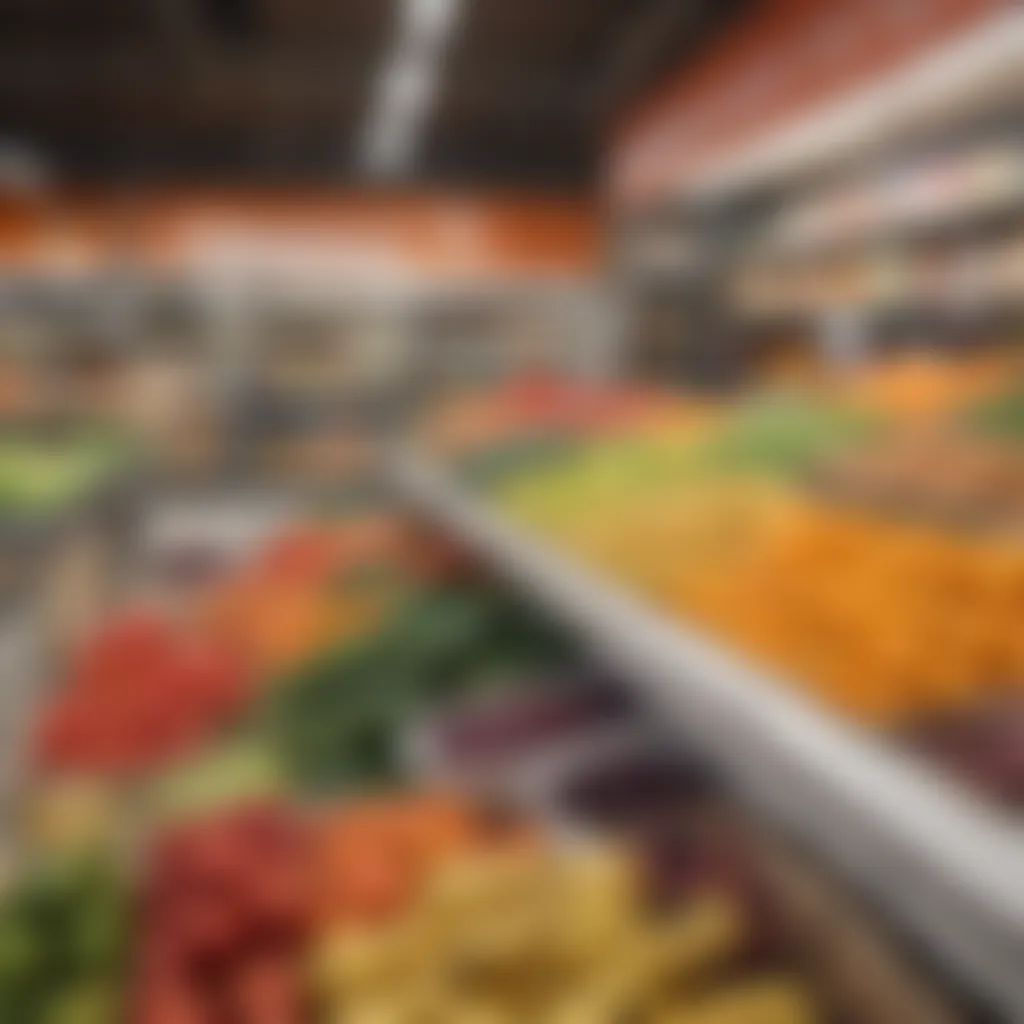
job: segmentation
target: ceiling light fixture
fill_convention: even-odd
[[[419,43],[426,45],[442,44],[452,28],[459,6],[459,0],[408,0],[404,5],[404,24],[407,37]]]
[[[379,77],[360,150],[361,164],[371,173],[382,176],[398,176],[412,164],[423,127],[432,106],[443,64],[443,57],[458,17],[461,0],[403,0],[398,34]]]

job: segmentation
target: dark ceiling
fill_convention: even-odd
[[[358,176],[357,148],[379,69],[388,51],[400,3],[391,0],[0,0],[0,139],[35,146],[62,176],[78,179],[351,180]],[[739,0],[466,0],[447,55],[436,104],[426,126],[413,175],[418,181],[578,187],[592,180],[602,128],[610,114],[672,61],[695,47],[739,5]]]

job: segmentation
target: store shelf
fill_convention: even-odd
[[[986,19],[978,28],[962,32],[937,51],[875,80],[852,95],[821,106],[794,124],[729,153],[705,167],[683,188],[683,194],[701,201],[722,202],[742,192],[834,166],[892,141],[1008,97],[1019,96],[1024,74],[1024,12],[1016,5],[1008,5],[1007,9]]]
[[[990,233],[993,229],[1003,232],[1024,222],[1024,196],[1015,195],[1002,201],[982,206],[953,207],[933,216],[869,225],[860,230],[814,239],[757,243],[739,257],[738,263],[758,266],[809,262],[875,250],[906,248]]]
[[[598,578],[503,520],[442,470],[411,452],[397,454],[391,470],[396,488],[423,513],[453,533],[571,629],[636,688],[666,724],[704,752],[757,808],[781,823],[836,866],[921,940],[948,969],[1013,1020],[1024,1020],[1024,828],[884,742],[845,724],[713,643],[663,617],[640,600]]]
[[[967,301],[918,299],[894,301],[861,306],[849,305],[771,313],[761,313],[739,309],[736,314],[739,324],[755,330],[799,329],[821,324],[838,313],[852,318],[871,330],[904,326],[919,332],[923,327],[942,333],[967,331],[976,332],[980,325],[1015,323],[1024,315],[1024,302],[1020,296],[987,296]]]

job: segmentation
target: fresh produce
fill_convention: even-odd
[[[156,767],[184,754],[236,717],[247,700],[252,680],[244,662],[231,648],[147,612],[127,612],[106,624],[73,660],[66,683],[44,711],[36,743],[37,760],[44,769],[55,771],[81,770],[102,773],[135,772]]]
[[[655,829],[665,821],[678,822],[684,814],[695,808],[703,809],[713,791],[705,771],[678,758],[652,751],[628,750],[615,756],[605,756],[594,763],[583,765],[562,782],[556,797],[560,810],[568,817],[606,830]]]
[[[879,416],[861,392],[859,405],[793,398],[743,401],[684,433],[664,434],[631,423],[550,465],[511,472],[491,485],[492,498],[516,521],[683,620],[695,621],[817,698],[868,724],[905,727],[910,722],[987,703],[1024,680],[1024,657],[1015,626],[1024,587],[1024,558],[1010,530],[1018,524],[1020,462],[1008,448],[958,434],[958,411],[980,388],[977,374],[958,386],[954,375],[907,371],[895,390],[923,388],[922,406],[878,403]]]
[[[463,702],[453,708],[443,708],[439,715],[422,725],[417,734],[421,744],[429,747],[432,758],[448,770],[477,778],[514,760],[527,758],[546,748],[558,746],[619,722],[626,716],[627,701],[619,690],[601,680],[568,676],[548,679],[548,686],[490,694]]]
[[[677,400],[662,392],[621,386],[589,385],[553,377],[523,376],[486,391],[464,395],[433,412],[422,430],[433,449],[469,462],[485,468],[488,464],[488,453],[494,453],[498,464],[508,455],[513,463],[520,464],[516,439],[523,441],[522,455],[528,462],[531,454],[545,455],[545,442],[551,442],[555,449],[587,436],[596,436],[629,424],[674,424],[691,421],[694,409],[682,410]]]
[[[429,876],[453,856],[474,851],[517,848],[534,843],[534,830],[517,818],[480,809],[443,794],[413,794],[364,799],[325,815],[317,831],[315,878],[315,902],[319,919],[328,930],[344,925],[365,925],[387,922],[408,911]]]
[[[1024,806],[1024,708],[1019,699],[1008,698],[954,715],[941,716],[915,724],[907,735],[911,744],[974,786],[982,793],[1013,807]]]
[[[797,1021],[810,1021],[817,1018],[802,987],[785,978],[768,978],[744,983],[726,991],[702,996],[681,1008],[656,1018],[656,1024],[790,1024]]]
[[[330,643],[342,628],[343,620],[338,601],[325,589],[237,579],[217,591],[203,617],[212,632],[245,651],[253,664],[259,667],[261,678],[271,678],[292,667]]]
[[[404,574],[404,563],[411,561],[412,549],[402,523],[390,517],[375,516],[299,525],[274,537],[250,564],[214,590],[198,615],[203,625],[225,641],[245,651],[264,679],[278,679],[313,655],[371,628],[391,598],[391,593]]]
[[[116,795],[113,787],[96,778],[73,775],[53,780],[38,780],[25,802],[22,838],[29,843],[32,851],[37,855],[66,857],[93,853],[107,849],[121,831]]]
[[[337,1022],[592,1024],[625,1016],[639,1024],[798,1024],[825,1019],[831,1005],[792,952],[783,915],[742,843],[723,842],[708,825],[722,807],[705,773],[645,748],[608,745],[621,756],[596,768],[578,756],[588,740],[639,728],[615,687],[581,673],[565,636],[516,600],[496,591],[446,545],[380,510],[287,528],[243,563],[185,565],[182,577],[195,605],[179,618],[129,610],[112,619],[78,652],[40,724],[35,751],[46,787],[25,816],[37,861],[0,901],[0,1023],[23,1024],[294,1024]],[[490,449],[466,436],[463,467],[530,524],[667,607],[720,629],[821,695],[863,717],[902,724],[920,708],[960,709],[961,700],[1008,683],[1020,651],[993,647],[1024,591],[1024,562],[992,542],[926,534],[816,507],[796,483],[823,456],[858,448],[875,433],[871,418],[788,404],[762,408],[723,427],[721,414],[675,408],[649,396],[612,396],[527,388],[509,395],[511,432]],[[884,674],[888,661],[865,662],[886,699],[849,694],[806,656],[810,616],[838,609],[828,640],[852,664],[877,627],[865,609],[883,603],[920,599],[923,623],[953,636],[953,609],[970,606],[979,623],[956,637],[970,680]],[[557,844],[495,780],[512,764],[558,768],[544,809],[572,826],[573,842]],[[460,794],[391,789],[408,771],[401,740],[427,731],[463,779]],[[1008,732],[984,768],[973,744],[941,732],[942,747],[989,779],[1014,762]],[[809,567],[832,556],[855,596],[844,604]],[[125,838],[140,870],[132,890],[102,848]],[[130,795],[129,829],[114,807]],[[528,429],[564,430],[563,444]],[[474,784],[493,799],[469,803]]]
[[[759,485],[731,484],[708,486],[691,497],[669,495],[663,504],[638,503],[617,522],[597,521],[569,535],[567,525],[556,532],[581,557],[680,616],[701,622],[723,639],[760,658],[820,698],[862,720],[891,723],[988,699],[1023,677],[1024,663],[1014,627],[1024,586],[1024,558],[1014,545],[992,538],[964,536],[910,522],[892,522],[872,513],[830,509],[789,492]]]
[[[566,661],[566,640],[517,603],[480,587],[460,583],[437,585],[412,593],[375,632],[354,643],[345,642],[311,662],[268,696],[264,722],[294,778],[304,786],[320,790],[361,783],[381,783],[398,773],[397,739],[409,718],[432,702],[474,689],[492,687]]]
[[[807,1022],[820,1019],[814,998],[799,981],[787,978],[748,989],[717,980],[744,948],[743,912],[726,896],[709,892],[660,916],[651,915],[644,902],[643,874],[624,851],[591,845],[569,851],[535,843],[466,848],[462,841],[448,846],[441,861],[422,862],[412,885],[381,914],[344,916],[324,931],[315,956],[315,974],[321,1005],[341,1021],[388,1019],[452,1021],[471,1019],[503,1021],[533,1020],[569,1024],[624,1018],[646,1021],[687,1020],[691,1011],[725,1022],[731,1013],[745,1013],[744,1022]]]
[[[611,440],[592,444],[574,459],[540,471],[512,475],[492,486],[495,501],[515,519],[571,544],[592,535],[615,537],[630,550],[655,552],[663,562],[664,550],[641,533],[649,522],[658,522],[665,531],[679,515],[694,520],[687,507],[710,492],[715,495],[738,493],[744,498],[757,490],[777,489],[807,471],[825,457],[865,445],[877,434],[878,426],[871,417],[800,400],[764,401],[734,414],[680,433],[633,430]],[[686,544],[687,555],[700,545]]]
[[[144,1024],[185,1021],[206,1024],[241,1021],[252,1024],[300,1024],[308,1019],[301,967],[302,952],[311,920],[309,841],[306,825],[289,808],[272,803],[256,803],[179,824],[158,839],[151,855],[141,910],[141,940],[136,951],[132,1020]]]
[[[943,710],[960,709],[998,695],[1024,678],[1024,657],[1016,628],[1024,586],[1024,552],[1007,545],[890,523],[871,517],[805,506],[795,507],[789,520],[752,547],[750,554],[682,585],[672,605],[676,611],[704,622],[715,632],[754,653],[817,696],[863,721],[895,724]]]
[[[114,865],[103,854],[94,853],[39,859],[20,876],[0,900],[0,1019],[19,1024],[108,1024],[121,1018],[124,966],[129,947],[130,911],[127,897]]]
[[[288,790],[286,774],[273,748],[256,737],[243,734],[214,744],[210,749],[171,766],[154,778],[147,794],[147,804],[156,821],[183,819],[239,804],[275,797],[286,797]]]
[[[963,411],[962,422],[969,429],[984,436],[1003,441],[1019,443],[1024,437],[1024,387],[1018,379],[1011,388],[1002,390],[986,396]]]
[[[886,444],[852,452],[823,465],[815,472],[815,482],[826,499],[874,509],[900,519],[913,518],[971,530],[1016,530],[1024,519],[1024,463],[1013,447],[979,436],[972,436],[946,429],[907,433],[889,439]]]
[[[125,462],[125,446],[109,437],[97,434],[44,442],[27,438],[8,437],[0,441],[0,518],[22,519],[50,514],[76,500],[84,497]]]
[[[755,1013],[754,1005],[746,1006],[747,993],[774,987],[780,975],[813,980],[828,1020],[870,1021],[874,1024],[950,1024],[959,1019],[949,1000],[932,988],[847,897],[788,846],[780,845],[753,823],[736,814],[710,780],[683,755],[650,749],[650,743],[641,741],[628,751],[593,748],[589,755],[555,780],[549,800],[576,829],[634,843],[644,866],[651,899],[657,907],[685,906],[710,892],[726,896],[742,911],[746,934],[745,966],[757,974],[748,980],[741,977],[726,991],[708,995],[711,1003],[726,1006],[736,999],[736,1013]]]
[[[835,385],[841,399],[892,416],[905,423],[939,422],[977,403],[987,401],[986,397],[1002,387],[1002,382],[1019,372],[1014,360],[1001,354],[986,354],[956,358],[941,358],[932,353],[912,352],[868,363],[846,376]]]

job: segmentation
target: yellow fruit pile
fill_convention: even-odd
[[[545,1024],[584,1024],[623,1019],[653,1024],[810,1024],[820,1018],[813,1000],[799,981],[783,975],[724,974],[742,950],[747,926],[744,909],[730,898],[709,893],[664,916],[652,917],[643,904],[639,874],[631,858],[603,847],[569,851],[535,847],[497,854],[493,852],[453,858],[435,871],[411,905],[395,919],[343,926],[324,938],[314,963],[322,1005],[337,1024],[512,1024],[527,1020]]]

